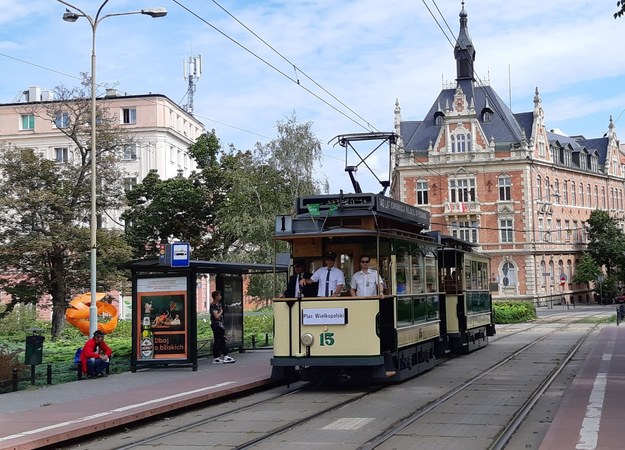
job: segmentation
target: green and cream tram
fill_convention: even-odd
[[[295,216],[280,216],[276,218],[275,240],[288,242],[291,260],[304,262],[306,272],[311,273],[323,266],[323,256],[330,252],[337,254],[336,266],[344,272],[345,280],[341,296],[276,297],[273,301],[275,328],[272,376],[277,379],[291,379],[299,375],[304,379],[319,380],[347,379],[383,382],[396,382],[413,376],[434,366],[438,357],[450,350],[466,351],[485,345],[487,338],[493,331],[488,290],[476,289],[476,294],[464,293],[464,285],[479,287],[488,286],[488,258],[478,256],[455,241],[452,246],[438,234],[429,235],[423,232],[431,226],[428,212],[378,194],[359,193],[305,197],[297,200]],[[372,296],[351,296],[352,275],[360,270],[359,261],[364,254],[369,258],[371,266],[384,281]],[[452,295],[450,284],[443,285],[447,272],[459,277],[456,289]],[[453,260],[458,266],[453,272],[445,263]],[[448,258],[452,251],[463,255]]]

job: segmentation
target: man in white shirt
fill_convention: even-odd
[[[352,296],[383,296],[384,287],[384,283],[382,279],[378,274],[376,270],[369,268],[370,261],[370,257],[366,255],[362,255],[360,258],[361,271],[354,273],[352,277],[350,292]]]
[[[318,296],[321,297],[340,296],[345,282],[343,271],[335,267],[336,254],[333,252],[328,252],[325,257],[326,266],[316,270],[310,278],[306,278],[300,281],[301,286],[318,282]]]

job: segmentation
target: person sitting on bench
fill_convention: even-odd
[[[112,350],[104,341],[105,334],[101,330],[96,330],[93,335],[93,338],[87,340],[80,355],[82,366],[82,372],[87,375],[88,378],[93,378],[107,376],[107,373],[112,355]]]

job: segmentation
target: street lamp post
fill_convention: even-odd
[[[135,11],[100,15],[104,7],[110,0],[104,0],[93,17],[87,14],[77,7],[63,0],[56,0],[73,10],[67,9],[62,19],[69,22],[75,22],[78,18],[83,17],[87,19],[92,29],[91,78],[91,194],[90,245],[90,286],[91,292],[90,315],[90,337],[97,329],[97,306],[96,302],[97,280],[96,270],[97,250],[96,232],[97,228],[97,218],[96,165],[97,150],[96,137],[96,51],[96,33],[97,27],[101,21],[109,17],[126,15],[143,14],[156,18],[165,16],[167,12],[165,8],[154,8]]]

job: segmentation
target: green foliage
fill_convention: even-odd
[[[52,300],[52,338],[58,337],[64,324],[63,316],[70,298],[87,287],[89,278],[89,229],[83,225],[90,215],[91,197],[91,157],[93,144],[91,140],[91,106],[89,84],[85,78],[82,86],[72,89],[61,86],[54,89],[56,102],[38,102],[26,104],[22,113],[31,114],[50,123],[51,128],[63,142],[71,142],[71,157],[62,164],[41,157],[31,149],[7,145],[0,148],[0,215],[0,272],[11,275],[0,278],[0,288],[10,294],[12,299],[6,313],[17,303],[35,303],[46,293]],[[117,114],[108,115],[99,103],[97,173],[99,188],[96,208],[101,215],[105,209],[120,207],[123,189],[119,163],[120,149],[133,139],[122,129]],[[116,287],[120,279],[117,266],[128,259],[130,252],[118,233],[98,230],[99,260],[97,278],[104,291]],[[68,115],[67,127],[52,127],[60,113]]]
[[[493,312],[494,322],[497,324],[502,324],[519,323],[537,319],[536,310],[534,304],[531,302],[493,302]]]
[[[592,257],[596,264],[600,267],[604,266],[608,275],[619,273],[619,268],[625,264],[625,234],[619,224],[611,217],[607,211],[601,210],[593,210],[587,220],[588,228],[588,242],[587,251]],[[621,270],[620,280],[625,281],[623,270]]]
[[[618,0],[617,3],[617,8],[619,8],[613,15],[615,19],[621,17],[625,14],[625,1],[623,0]]]
[[[598,280],[596,279],[600,273],[600,269],[590,253],[584,252],[576,266],[576,272],[574,276],[572,281],[576,283],[587,283]]]
[[[0,319],[0,329],[2,329],[3,334],[20,338],[24,337],[28,328],[41,328],[37,322],[37,312],[34,304],[18,304],[13,309]]]

